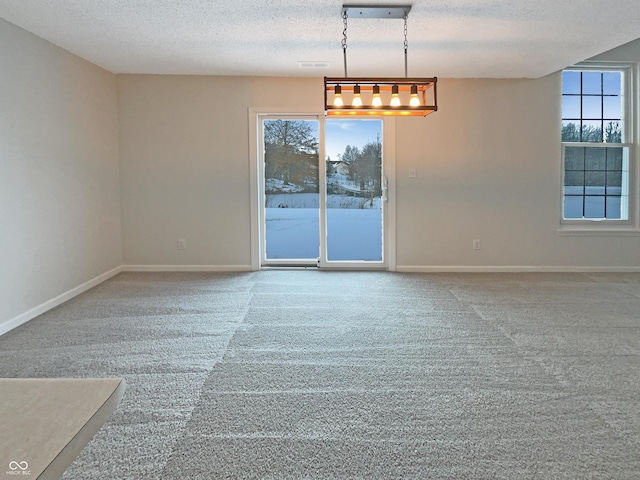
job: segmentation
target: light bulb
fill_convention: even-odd
[[[390,106],[397,107],[401,106],[401,103],[398,92],[399,91],[398,86],[399,85],[393,85],[392,88],[392,95],[390,103]]]
[[[417,90],[417,85],[412,85],[411,88],[411,94],[409,104],[412,107],[417,107],[421,105]]]
[[[363,104],[360,92],[360,86],[355,84],[354,89],[354,96],[352,102],[352,106],[357,107],[362,107]]]
[[[380,88],[377,84],[373,86],[373,91],[372,106],[375,107],[381,107],[382,105],[382,101],[380,95]]]
[[[344,105],[341,93],[341,86],[337,84],[334,88],[334,98],[333,105],[336,107],[340,107],[344,106]]]

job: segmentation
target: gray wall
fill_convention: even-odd
[[[251,247],[248,107],[301,108],[306,106],[313,112],[322,111],[322,80],[312,79],[138,75],[118,75],[118,90],[120,125],[120,152],[122,168],[123,238],[125,265],[209,265],[249,270]],[[176,250],[177,238],[186,238],[188,250]]]
[[[559,234],[561,205],[560,73],[539,79],[440,79],[439,84],[439,111],[425,118],[396,118],[397,266],[401,270],[526,268],[566,269],[639,267],[640,236],[568,236]],[[322,111],[321,79],[296,79],[118,75],[120,150],[122,165],[124,263],[131,265],[209,265],[249,267],[250,261],[249,142],[258,141],[248,137],[248,108],[305,109],[312,113]],[[176,239],[187,238],[189,250],[177,251]],[[482,250],[472,250],[472,239],[481,239]],[[408,178],[410,168],[417,168],[418,178]]]
[[[115,76],[0,19],[0,333],[9,321],[117,267],[122,264],[118,148],[116,81]]]
[[[639,267],[640,237],[612,232],[607,236],[570,231],[560,226],[562,187],[560,121],[561,74],[557,73],[540,79],[489,80],[485,79],[459,80],[443,80],[440,111],[421,122],[399,119],[397,124],[398,206],[398,268],[414,269],[437,266],[454,267],[507,267],[577,269],[592,267]],[[408,179],[406,173],[408,167],[417,167],[419,174],[417,179]],[[472,251],[472,239],[482,239],[481,251]]]

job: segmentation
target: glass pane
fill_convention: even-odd
[[[584,200],[584,214],[585,218],[605,218],[605,196],[586,196]]]
[[[579,122],[567,121],[562,121],[562,142],[577,142],[581,141],[580,138],[580,126]]]
[[[566,95],[562,97],[562,119],[581,119],[580,110],[580,96],[566,96]]]
[[[596,72],[582,71],[582,94],[602,94],[602,87],[601,80],[602,76],[601,72]]]
[[[606,196],[606,218],[611,219],[621,219],[621,196]]]
[[[605,148],[586,148],[586,153],[585,170],[606,170],[606,153]]]
[[[602,125],[600,121],[583,121],[582,124],[581,141],[586,142],[602,142]]]
[[[623,148],[607,148],[607,170],[612,171],[622,171],[623,165]]]
[[[620,72],[603,72],[603,93],[606,94],[621,95],[622,75]]]
[[[585,179],[586,193],[596,195],[604,195],[605,178],[606,174],[605,172],[591,171],[585,171]]]
[[[603,97],[604,108],[603,111],[603,118],[611,120],[621,120],[621,97]]]
[[[564,71],[562,75],[562,93],[567,94],[580,94],[580,71]]]
[[[315,262],[319,255],[319,216],[318,147],[318,120],[264,120],[263,128],[265,155],[265,243],[267,259],[309,259]]]
[[[607,193],[610,194],[616,194],[616,195],[621,193],[622,181],[622,172],[607,172],[606,185],[607,183]]]
[[[565,194],[583,194],[582,187],[584,184],[584,171],[566,171],[564,177],[564,183],[565,187],[581,187],[578,190],[574,189],[569,191],[565,188]]]
[[[581,147],[567,147],[565,150],[565,170],[584,170],[584,164],[585,148]]]
[[[613,122],[605,122],[605,141],[609,143],[621,143],[622,139],[621,122],[615,121]]]
[[[571,218],[583,218],[583,196],[564,196],[564,218],[570,219]]]
[[[598,119],[602,118],[602,107],[601,102],[603,97],[597,96],[583,96],[582,99],[582,105],[583,109],[582,114],[582,118],[587,119]]]
[[[382,261],[382,236],[383,232],[382,205],[382,120],[334,120],[326,120],[327,211],[327,261]]]

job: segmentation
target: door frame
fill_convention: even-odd
[[[263,224],[261,206],[265,188],[260,184],[261,174],[260,162],[262,154],[260,145],[262,141],[260,123],[265,117],[300,117],[317,118],[319,139],[319,184],[324,187],[327,173],[323,167],[325,155],[324,137],[325,119],[324,112],[314,112],[307,109],[293,109],[250,107],[248,111],[249,148],[250,232],[251,270],[256,271],[269,266],[262,266]],[[329,262],[322,255],[318,267],[325,269],[371,270],[396,270],[396,204],[395,117],[372,117],[383,121],[383,175],[386,179],[387,187],[387,199],[383,208],[383,264],[365,261]],[[326,222],[321,217],[320,222],[321,247],[326,248]],[[320,188],[320,202],[326,202],[326,188]],[[288,266],[286,261],[279,262],[278,267],[296,266],[294,261]]]

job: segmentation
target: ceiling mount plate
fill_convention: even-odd
[[[360,18],[377,19],[389,18],[398,19],[402,19],[409,14],[412,5],[343,5],[342,10],[342,15],[347,14],[348,19]]]

